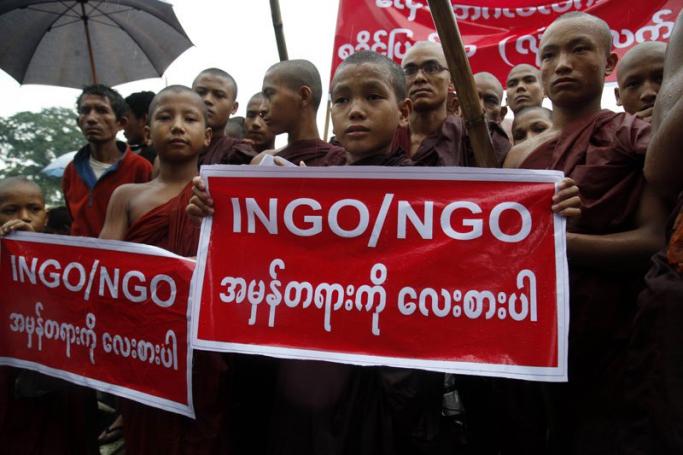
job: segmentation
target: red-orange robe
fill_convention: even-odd
[[[124,434],[127,454],[160,454],[164,455],[187,454],[211,454],[222,453],[226,446],[227,365],[223,357],[218,353],[195,351],[193,366],[193,398],[196,415],[196,420],[147,406],[128,400],[121,400],[121,411],[124,421]],[[185,210],[192,195],[192,184],[188,183],[179,195],[143,215],[129,229],[124,240],[158,246],[182,256],[196,256],[200,229],[187,216]]]
[[[329,155],[344,155],[344,149],[338,146],[326,142],[319,139],[312,139],[308,140],[301,140],[292,142],[277,153],[277,155],[297,165],[302,161],[308,166],[316,166],[325,165],[324,163],[329,160]]]
[[[648,264],[641,264],[644,270],[634,272],[614,271],[575,265],[570,262],[569,384],[548,385],[553,410],[550,421],[551,449],[566,453],[615,453],[619,428],[622,424],[624,396],[623,380],[626,361],[626,349],[636,308],[636,298],[643,286],[642,276]],[[645,182],[642,172],[644,157],[650,138],[650,125],[634,116],[603,110],[586,119],[580,120],[566,127],[558,138],[543,144],[529,155],[520,168],[561,170],[576,181],[580,189],[583,206],[581,218],[568,222],[568,232],[601,235],[636,229],[636,214]]]
[[[249,164],[256,154],[251,145],[247,142],[227,136],[213,137],[208,147],[199,154],[198,162],[198,166],[216,164]]]
[[[459,166],[472,167],[476,166],[474,155],[464,121],[460,116],[449,115],[443,123],[440,130],[424,139],[414,154],[410,157],[416,166]],[[510,140],[500,126],[494,122],[487,122],[498,166],[502,166],[506,156],[511,148]],[[403,150],[411,150],[410,128],[398,128],[393,142]]]

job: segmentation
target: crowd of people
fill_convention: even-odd
[[[552,210],[566,217],[570,288],[569,382],[554,384],[454,375],[387,367],[370,367],[195,351],[193,369],[194,420],[124,399],[117,401],[127,454],[268,454],[656,454],[683,453],[683,364],[680,359],[683,284],[683,229],[676,197],[683,188],[683,155],[678,149],[683,128],[682,92],[683,20],[679,20],[668,45],[650,42],[633,47],[618,63],[607,23],[587,13],[569,13],[558,18],[544,32],[539,49],[540,68],[526,64],[512,67],[504,87],[491,73],[476,73],[474,78],[493,146],[492,161],[505,168],[561,170],[566,176],[554,196]],[[322,141],[315,118],[323,96],[320,75],[313,64],[303,59],[275,63],[264,75],[262,90],[249,99],[244,120],[229,121],[237,109],[237,83],[227,72],[212,67],[199,73],[190,87],[172,85],[156,93],[137,93],[124,100],[114,89],[100,85],[86,86],[77,101],[78,123],[87,142],[64,172],[63,189],[74,235],[152,244],[184,256],[196,256],[200,219],[213,214],[213,202],[198,174],[198,166],[212,164],[257,164],[267,155],[304,166],[478,166],[440,44],[419,41],[409,49],[400,65],[370,50],[352,54],[336,70],[330,88],[333,140]],[[19,369],[0,369],[0,447],[7,453],[97,453],[95,392]],[[16,230],[45,231],[47,218],[41,190],[26,178],[11,178],[0,182],[0,236]],[[616,71],[618,85],[615,96],[626,112],[616,113],[600,108],[605,78]],[[274,148],[275,135],[288,134],[287,146]],[[129,143],[115,139],[122,128]],[[505,119],[507,108],[515,115],[511,124]],[[541,107],[546,96],[553,110]]]

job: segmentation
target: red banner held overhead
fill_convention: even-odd
[[[155,247],[116,241],[26,233],[16,233],[0,241],[0,322],[0,364],[29,369],[194,418],[191,389],[192,352],[188,340],[188,295],[194,262]]]
[[[368,365],[385,365],[450,372],[551,381],[566,381],[568,317],[564,218],[551,214],[551,199],[561,173],[546,171],[439,168],[251,168],[225,166],[201,168],[216,207],[214,217],[204,220],[193,290],[193,348]]]
[[[683,0],[660,0],[638,1],[607,0],[454,0],[453,8],[472,68],[474,72],[487,71],[496,75],[503,84],[511,68],[520,63],[538,64],[536,57],[542,33],[553,20],[563,14],[574,11],[583,11],[601,17],[611,26],[615,50],[620,57],[630,48],[645,41],[668,41],[678,14],[683,6]],[[426,40],[439,41],[426,0],[340,0],[332,63],[332,76],[340,62],[358,50],[372,50],[386,55],[399,63],[410,46],[417,41]]]

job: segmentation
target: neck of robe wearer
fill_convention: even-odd
[[[288,143],[292,143],[296,141],[307,140],[313,140],[320,139],[320,135],[317,126],[315,112],[311,110],[302,110],[299,120],[293,128],[289,131],[287,131],[288,135]]]
[[[426,137],[434,134],[440,130],[448,115],[446,103],[444,103],[435,109],[426,111],[412,111],[409,118],[409,123],[411,134],[415,134],[422,135]]]
[[[347,165],[352,165],[357,163],[361,161],[369,161],[373,158],[378,157],[384,158],[388,156],[391,150],[391,144],[388,145],[362,155],[352,155],[347,151],[345,152],[346,160]]]
[[[579,120],[588,118],[599,112],[601,109],[601,97],[599,96],[590,101],[577,106],[565,107],[558,106],[553,103],[553,126],[555,129],[562,130],[568,125],[573,123]]]
[[[121,152],[116,144],[116,140],[115,138],[110,141],[99,143],[94,143],[90,142],[89,146],[91,157],[100,162],[105,163],[116,163],[121,157]]]
[[[221,128],[215,129],[212,128],[212,142],[225,136],[225,127]]]
[[[197,175],[198,159],[195,155],[195,157],[182,163],[171,163],[159,160],[159,170],[158,181],[171,184],[184,184],[192,180]]]

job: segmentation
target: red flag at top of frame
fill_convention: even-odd
[[[552,21],[563,14],[574,11],[582,11],[603,18],[611,28],[615,52],[621,57],[634,45],[647,41],[668,41],[678,14],[683,6],[683,0],[655,0],[645,1],[599,0],[457,0],[452,4],[473,72],[487,71],[496,75],[503,84],[511,68],[520,63],[538,64],[536,56],[542,33]],[[425,40],[439,41],[426,0],[340,0],[332,62],[332,75],[343,60],[356,51],[371,50],[384,54],[399,63],[413,42]]]

